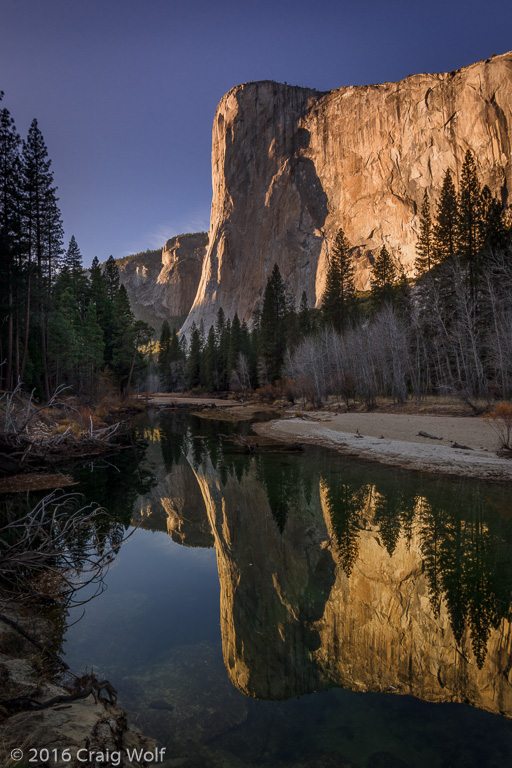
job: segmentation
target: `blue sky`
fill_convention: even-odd
[[[211,199],[211,128],[216,107],[222,95],[239,82],[268,79],[327,90],[346,85],[398,80],[412,73],[448,71],[512,48],[512,3],[500,0],[481,2],[347,1],[260,0],[256,3],[230,0],[192,2],[168,0],[0,0],[0,88],[6,93],[2,105],[9,109],[23,138],[33,117],[37,117],[52,159],[67,241],[74,233],[87,265],[96,254],[101,260],[160,246],[175,233],[208,229]]]

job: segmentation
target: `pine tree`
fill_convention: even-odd
[[[228,355],[228,381],[238,362],[239,356],[241,349],[241,344],[242,340],[241,335],[242,331],[240,321],[237,313],[235,313],[231,327]]]
[[[86,391],[91,392],[93,388],[96,374],[102,369],[104,356],[104,339],[102,329],[98,321],[96,309],[94,302],[90,300],[86,310],[81,338],[80,362],[83,368],[83,378],[82,376],[83,387]]]
[[[194,321],[191,327],[190,345],[187,366],[187,371],[188,385],[190,389],[199,386],[200,382],[201,356],[201,349],[202,349],[199,331]]]
[[[14,121],[6,108],[0,111],[0,318],[0,344],[5,365],[0,367],[0,387],[9,390],[13,388],[19,372],[16,362],[18,345],[16,335],[19,305],[17,297],[21,287],[21,229],[20,212],[21,190],[21,171],[19,159],[20,138],[15,129]]]
[[[312,331],[311,315],[308,302],[306,291],[302,292],[298,318],[298,325],[299,335],[302,339]]]
[[[292,286],[286,293],[286,303],[285,326],[286,341],[288,349],[293,349],[297,346],[299,333],[298,326],[298,315],[296,309],[295,295]]]
[[[29,339],[32,296],[35,290],[38,330],[40,342],[40,370],[44,394],[48,399],[50,394],[47,364],[46,314],[48,305],[52,278],[56,263],[62,251],[62,225],[57,204],[56,189],[53,185],[53,174],[45,142],[36,120],[33,120],[26,140],[23,145],[22,157],[24,182],[24,227],[26,232],[27,264],[25,337],[21,373],[22,379],[28,350]],[[33,272],[35,277],[35,286],[32,285]]]
[[[110,255],[105,265],[103,273],[106,282],[107,294],[110,301],[114,302],[120,286],[120,276],[119,269],[114,258]]]
[[[79,332],[80,328],[80,319],[77,309],[75,298],[70,288],[66,287],[55,297],[53,305],[49,313],[48,322],[48,371],[54,387],[64,384],[72,386],[76,385],[78,378],[77,372],[80,350]]]
[[[482,240],[481,239],[483,227],[481,190],[477,175],[475,162],[472,153],[469,149],[466,153],[461,175],[461,182],[460,186],[457,243],[458,255],[462,258],[468,269],[468,284],[473,301],[475,301],[479,283]]]
[[[217,361],[218,353],[215,335],[215,331],[213,326],[211,326],[208,335],[206,344],[203,351],[204,359],[204,381],[202,382],[209,392],[214,392],[217,388],[218,380]]]
[[[430,206],[427,190],[425,190],[421,212],[420,223],[420,233],[416,247],[417,257],[415,261],[415,267],[417,275],[421,275],[430,271],[433,264],[433,230],[431,217]]]
[[[104,343],[104,360],[105,364],[111,364],[113,355],[114,314],[112,302],[108,299],[106,279],[103,274],[97,257],[95,256],[92,262],[90,273],[90,284],[89,291],[90,299],[93,303],[95,307],[98,322],[102,330]]]
[[[376,259],[372,269],[371,282],[371,292],[372,302],[376,308],[387,302],[393,302],[395,297],[398,275],[397,271],[390,254],[384,244]]]
[[[503,205],[497,197],[493,196],[487,184],[482,190],[481,197],[482,223],[481,239],[484,259],[494,252],[505,250],[509,244],[509,234],[505,226]]]
[[[455,258],[457,251],[457,246],[459,226],[459,214],[457,197],[450,170],[447,168],[443,182],[437,213],[436,220],[433,231],[433,255],[435,263],[439,263],[449,259]]]
[[[158,373],[162,388],[163,391],[170,391],[170,368],[171,362],[170,355],[171,333],[170,327],[168,321],[164,320],[162,325],[159,343],[158,360]]]
[[[114,315],[113,354],[112,363],[112,367],[123,392],[125,391],[129,377],[133,354],[134,344],[134,328],[135,320],[130,305],[128,296],[125,287],[121,285],[115,297],[113,305]]]
[[[345,326],[348,315],[348,304],[353,297],[355,288],[354,284],[355,270],[349,250],[350,246],[343,230],[339,228],[333,247],[326,279],[326,287],[322,299],[322,315],[325,322],[340,329]]]
[[[260,353],[265,362],[269,379],[274,382],[280,377],[286,349],[286,289],[277,264],[275,264],[267,283],[264,295],[258,338]]]
[[[62,261],[62,272],[66,277],[75,296],[82,318],[85,318],[86,309],[90,298],[89,282],[84,272],[82,256],[74,235],[72,236],[67,250]]]

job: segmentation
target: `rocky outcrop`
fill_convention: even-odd
[[[512,183],[512,52],[449,73],[413,75],[398,83],[341,88],[327,93],[265,81],[237,86],[225,95],[218,106],[213,126],[212,159],[213,195],[209,243],[195,300],[183,330],[189,332],[192,321],[212,324],[220,306],[231,318],[235,312],[247,320],[261,299],[268,276],[275,262],[298,300],[305,290],[311,305],[319,304],[324,288],[330,249],[337,229],[342,226],[354,250],[358,288],[368,288],[371,262],[384,242],[411,275],[424,189],[431,190],[435,202],[447,167],[458,178],[467,148],[474,152],[480,179],[506,202]]]
[[[195,233],[179,235],[167,241],[162,251],[148,251],[131,258],[118,260],[121,283],[126,287],[133,310],[137,318],[147,321],[158,330],[163,320],[167,319],[171,325],[179,327],[187,315],[193,303],[197,290],[208,239],[207,233]]]
[[[49,751],[51,764],[57,768],[73,764],[96,765],[100,755],[109,754],[118,768],[140,768],[147,765],[146,761],[133,758],[133,754],[153,753],[153,760],[157,747],[156,742],[128,728],[126,711],[91,694],[85,698],[66,702],[40,710],[25,710],[6,716],[6,709],[0,707],[0,762],[2,766],[28,765],[32,763],[39,765],[50,764],[44,756]],[[70,697],[70,691],[62,685],[56,673],[49,668],[43,656],[34,652],[34,647],[0,619],[0,699],[29,698],[39,702],[47,702],[55,697]],[[27,632],[48,647],[55,642],[57,627],[47,620],[19,615],[1,603],[0,609]]]

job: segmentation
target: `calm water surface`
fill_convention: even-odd
[[[137,428],[147,443],[135,462],[130,453],[74,472],[84,492],[111,512],[113,539],[134,522],[142,525],[123,545],[106,579],[109,589],[87,605],[84,618],[66,631],[64,650],[72,669],[93,668],[113,683],[133,725],[166,746],[169,764],[186,768],[228,766],[403,768],[478,768],[510,766],[512,752],[512,690],[512,633],[509,621],[512,586],[512,509],[507,488],[415,474],[355,461],[316,448],[299,455],[269,454],[246,456],[236,452],[230,424],[197,419],[182,412],[165,412],[142,418]]]

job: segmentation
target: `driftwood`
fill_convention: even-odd
[[[456,442],[453,442],[452,447],[456,449],[469,450],[475,450],[469,446],[460,444]]]
[[[418,436],[420,436],[431,439],[438,440],[443,440],[443,438],[442,437],[434,436],[424,431],[419,431],[418,434]]]

